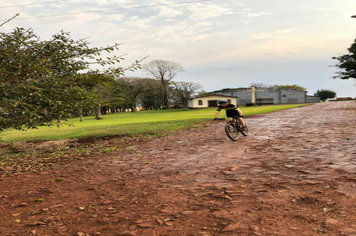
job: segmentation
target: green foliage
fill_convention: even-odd
[[[120,67],[113,68],[114,64],[120,62],[121,58],[114,57],[102,59],[100,57],[101,53],[106,52],[111,52],[117,49],[117,45],[109,47],[95,48],[90,48],[85,40],[73,40],[68,33],[63,32],[53,35],[50,40],[42,40],[30,29],[16,28],[10,33],[0,33],[0,131],[4,129],[12,127],[19,130],[24,129],[31,129],[43,126],[50,126],[59,125],[52,121],[69,118],[73,114],[73,110],[88,96],[87,92],[98,84],[98,81],[90,80],[90,76],[84,76],[84,74],[101,74],[97,71],[92,71],[89,66],[94,63],[103,67],[108,66],[106,73],[122,74],[123,69]]]
[[[198,92],[196,96],[198,97],[207,95],[211,94],[208,92],[203,90],[199,92]]]
[[[161,84],[158,80],[148,79],[144,79],[146,85],[145,92],[140,95],[139,99],[144,110],[157,110],[161,108],[164,100],[164,93],[162,89]]]
[[[275,85],[270,88],[273,88],[281,89],[290,90],[304,91],[308,90],[307,89],[298,85]]]
[[[228,92],[236,90],[243,90],[247,88],[239,87],[241,88],[225,88],[220,90],[216,90],[208,93],[208,94],[221,93]]]
[[[160,87],[159,82],[155,80],[151,79],[136,78],[132,78],[122,77],[123,78],[119,78],[116,82],[118,86],[122,89],[122,92],[123,98],[121,103],[123,107],[128,108],[130,108],[133,113],[136,109],[137,104],[141,103],[141,105],[144,97],[145,97],[145,93],[155,88],[152,85],[152,83],[158,83],[158,87]]]
[[[351,79],[356,79],[356,38],[350,48],[347,49],[349,53],[338,57],[332,57],[332,59],[338,60],[338,63],[334,67],[338,67],[341,71],[336,72],[337,75],[332,78],[344,79],[348,79],[353,78]]]
[[[247,107],[256,106],[256,103],[246,103],[245,106]]]
[[[320,100],[325,101],[329,98],[335,98],[336,96],[336,92],[335,92],[331,90],[327,90],[321,89],[323,90],[319,90],[314,94],[317,96],[319,96]]]

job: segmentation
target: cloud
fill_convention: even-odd
[[[266,12],[257,12],[255,13],[247,13],[243,14],[243,17],[258,17],[268,15],[272,15],[272,13]]]
[[[210,18],[215,18],[221,16],[229,15],[231,14],[235,14],[235,13],[231,8],[220,6],[214,4],[210,5],[202,4],[197,4],[190,7],[189,8],[190,14],[189,18],[191,19],[198,20],[204,20]]]
[[[159,30],[155,31],[155,36],[154,41],[158,42],[156,43],[174,44],[178,43],[179,44],[192,43],[206,38],[210,35],[208,34],[203,34],[198,32],[201,31],[194,26],[190,26],[187,22],[181,22],[178,24],[167,26],[160,27]]]
[[[116,0],[95,0],[93,1],[94,0],[90,1],[99,5],[104,5],[113,4],[117,5],[118,1]],[[127,4],[134,3],[134,0],[120,0],[120,4]],[[79,2],[83,2],[80,0],[79,0]]]
[[[159,16],[168,18],[172,18],[185,14],[182,11],[176,10],[171,7],[161,6],[163,7],[157,7],[161,10],[160,11],[158,15]]]
[[[272,39],[276,39],[281,40],[281,37],[287,36],[295,32],[295,29],[283,29],[285,30],[280,30],[267,32],[254,34],[251,35],[248,40],[261,40]]]
[[[200,22],[195,25],[198,27],[208,27],[212,26],[212,23],[207,21],[205,22]]]
[[[320,12],[325,12],[329,13],[333,12],[337,12],[344,11],[342,9],[338,8],[317,8],[316,10]]]

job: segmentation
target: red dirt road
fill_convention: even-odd
[[[190,131],[181,131],[167,137],[126,145],[124,151],[113,154],[68,162],[55,168],[37,173],[23,173],[1,181],[0,192],[0,235],[50,235],[102,235],[171,236],[255,235],[270,236],[356,235],[356,101],[323,103],[252,117],[245,117],[251,133],[235,142],[229,140],[224,133],[224,121],[213,121],[207,128]]]

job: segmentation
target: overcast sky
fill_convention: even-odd
[[[118,55],[126,54],[122,66],[128,66],[134,61],[149,55],[143,64],[156,59],[179,63],[185,69],[173,80],[200,83],[206,92],[226,88],[248,87],[253,83],[262,83],[268,85],[297,85],[307,88],[309,95],[313,95],[318,89],[327,89],[335,91],[339,97],[356,96],[355,80],[332,79],[337,68],[331,67],[337,63],[331,57],[345,54],[355,38],[356,18],[350,18],[356,14],[356,0],[211,0],[192,1],[176,0],[24,0],[9,1],[0,0],[0,24],[20,12],[20,16],[0,28],[2,32],[9,32],[16,27],[32,28],[36,34],[43,39],[47,39],[62,30],[70,33],[73,39],[85,38],[94,46],[105,46],[123,42]],[[129,76],[148,77],[144,70],[126,74]]]

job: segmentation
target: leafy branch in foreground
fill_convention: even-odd
[[[111,53],[117,50],[119,43],[112,46],[102,47],[89,47],[88,42],[83,39],[77,40],[72,39],[68,33],[62,31],[52,36],[51,40],[42,40],[30,29],[16,28],[10,33],[0,33],[0,131],[11,127],[19,130],[35,128],[42,126],[49,126],[58,125],[52,121],[69,118],[72,115],[76,105],[80,103],[86,96],[88,81],[82,78],[92,78],[84,75],[89,73],[106,74],[114,72],[118,75],[123,74],[124,68],[115,66],[123,59],[114,56],[108,57],[104,60],[99,57],[104,53]],[[92,70],[90,66],[93,60],[100,66],[101,70]],[[139,63],[137,62],[128,68],[132,69],[139,67]]]
[[[355,39],[353,44],[347,49],[349,53],[338,57],[332,57],[332,59],[338,60],[338,63],[333,67],[337,67],[341,70],[335,73],[338,75],[332,77],[334,78],[343,79],[343,80],[350,79],[356,79],[356,39]]]

